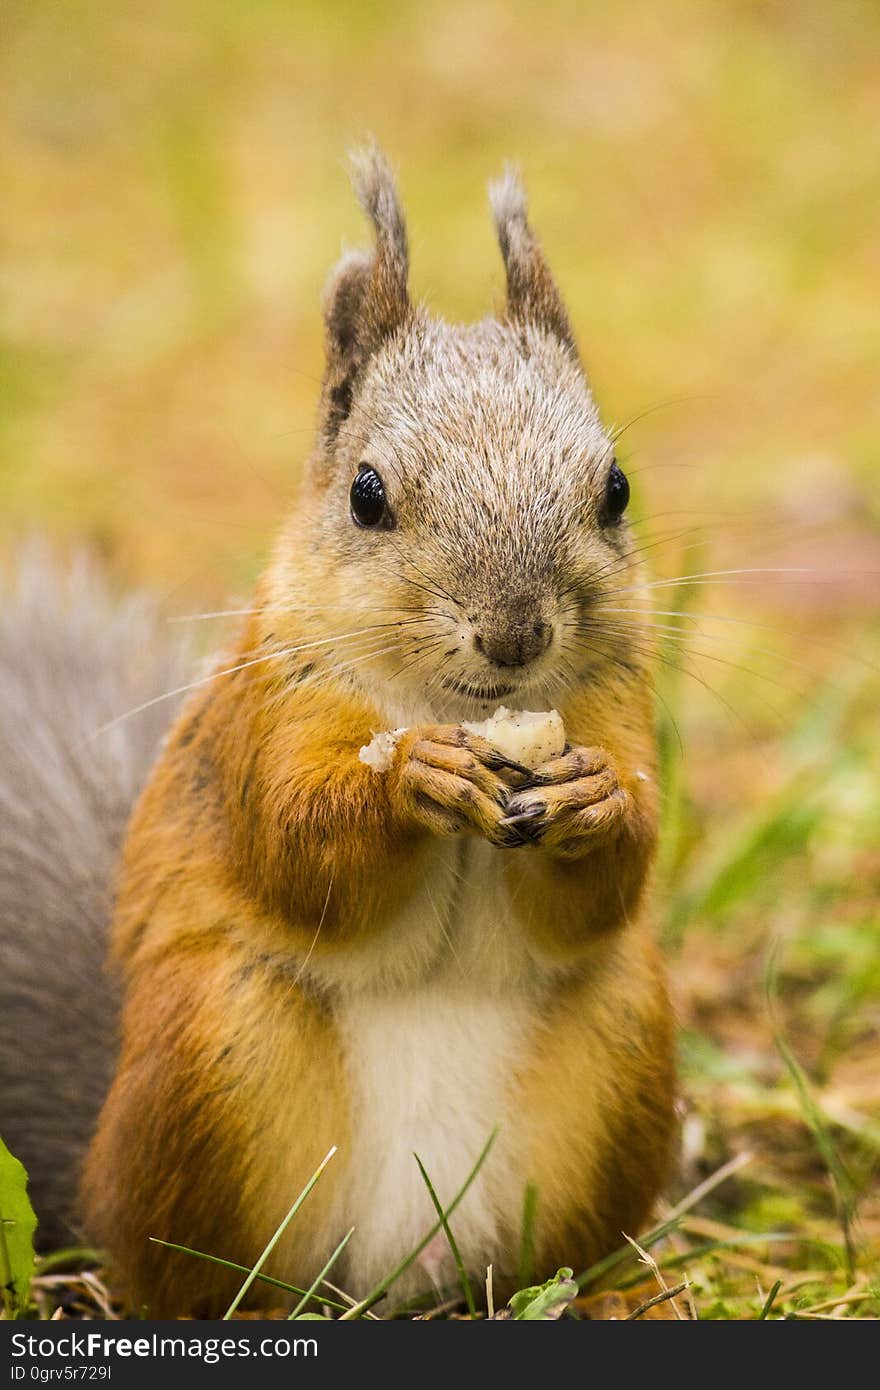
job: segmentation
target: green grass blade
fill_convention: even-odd
[[[681,689],[686,675],[679,660],[680,653],[675,635],[670,633],[660,641],[660,660],[655,689],[655,701],[658,759],[658,777],[662,795],[663,810],[657,865],[659,879],[665,885],[673,883],[679,867],[690,829],[691,812],[686,794],[684,771],[685,759],[681,733],[674,712],[681,704]],[[670,602],[664,606],[683,615],[693,612],[701,596],[700,587],[685,575],[679,584],[669,590]],[[705,568],[703,549],[700,545],[691,555],[690,567],[695,573]]]
[[[770,1290],[757,1320],[766,1320],[772,1308],[777,1295],[782,1285],[782,1279],[777,1279]]]
[[[620,1265],[626,1263],[635,1257],[630,1246],[626,1245],[619,1248],[594,1264],[576,1278],[579,1290],[593,1283]],[[656,1227],[639,1240],[640,1245],[647,1250],[677,1228],[680,1217],[676,1216]]]
[[[800,1236],[788,1231],[771,1232],[742,1232],[737,1236],[726,1239],[708,1240],[683,1251],[670,1254],[657,1260],[658,1266],[664,1273],[721,1251],[734,1250],[753,1245],[758,1246],[782,1242],[799,1244],[823,1251],[827,1248],[824,1243],[807,1236]],[[624,1291],[643,1281],[645,1274],[641,1270],[620,1279],[614,1287]]]
[[[150,1241],[165,1248],[171,1249],[246,1275],[250,1272],[249,1267],[177,1243],[166,1241],[156,1237],[149,1237]],[[289,1293],[300,1296],[306,1292],[304,1289],[260,1272],[257,1277],[257,1281]],[[334,1302],[328,1299],[322,1299],[322,1302],[338,1311],[345,1311],[348,1305]]]
[[[743,1151],[724,1164],[677,1203],[665,1221],[640,1238],[640,1244],[646,1251],[677,1228],[680,1218],[700,1202],[702,1198],[751,1161],[751,1153]],[[633,1258],[632,1248],[628,1243],[591,1266],[575,1279],[580,1289],[594,1282],[619,1265]]]
[[[672,945],[678,942],[687,926],[697,917],[719,919],[732,908],[754,896],[755,886],[781,865],[806,850],[813,835],[831,813],[826,787],[840,772],[840,758],[829,764],[827,748],[847,748],[843,730],[848,716],[861,699],[865,681],[857,671],[845,680],[836,668],[833,678],[826,682],[807,706],[806,714],[782,743],[790,769],[788,779],[771,801],[732,826],[723,843],[721,853],[699,867],[695,880],[683,891],[679,888],[673,899],[663,931]]]
[[[519,1287],[523,1288],[533,1284],[535,1276],[535,1227],[537,1215],[538,1195],[537,1186],[531,1182],[526,1184],[523,1205],[518,1281]]]
[[[804,850],[827,812],[815,788],[815,778],[798,774],[793,777],[767,808],[763,807],[730,833],[721,856],[704,870],[703,883],[681,894],[668,913],[667,934],[671,943],[680,940],[686,926],[698,916],[717,921],[742,901],[753,895],[756,882],[761,882],[777,866]]]
[[[40,1277],[73,1264],[80,1265],[100,1266],[106,1264],[108,1258],[105,1252],[91,1247],[69,1247],[38,1256],[36,1272]]]
[[[775,1044],[794,1085],[804,1120],[813,1135],[817,1148],[828,1173],[843,1237],[847,1271],[850,1281],[854,1280],[856,1265],[856,1247],[853,1230],[856,1216],[857,1199],[853,1183],[840,1158],[830,1134],[824,1115],[813,1095],[805,1073],[796,1057],[777,1017],[777,994],[776,951],[774,947],[769,956],[765,974],[765,996]]]
[[[466,1304],[471,1317],[475,1318],[477,1314],[473,1293],[460,1252],[437,1195],[423,1164],[418,1155],[414,1153],[414,1157],[426,1186],[432,1202],[434,1206],[453,1255]]]
[[[313,1188],[336,1151],[335,1144],[319,1165],[281,1222],[248,1275],[223,1317],[223,1320],[229,1320],[256,1279],[262,1266],[269,1257],[288,1227],[293,1217],[299,1209]]]
[[[442,1223],[438,1221],[412,1251],[362,1300],[343,1314],[341,1320],[353,1320],[362,1316],[364,1312],[380,1300],[388,1289],[410,1266],[422,1251],[438,1233],[442,1228]],[[497,1127],[490,1135],[474,1166],[443,1215],[448,1218],[457,1207],[469,1189],[483,1165],[498,1133]]]
[[[316,1294],[316,1290],[329,1273],[338,1258],[348,1243],[355,1230],[352,1226],[339,1243],[309,1288],[289,1315],[288,1320],[295,1320],[310,1301]],[[319,1296],[319,1301],[326,1302],[324,1298]]]

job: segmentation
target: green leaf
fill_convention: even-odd
[[[567,1305],[577,1296],[578,1287],[573,1278],[573,1269],[563,1266],[554,1277],[541,1285],[529,1287],[518,1292],[510,1299],[508,1306],[514,1319],[531,1320],[551,1320],[559,1318]]]
[[[34,1270],[35,1257],[33,1239],[37,1222],[27,1192],[27,1174],[21,1162],[12,1155],[0,1138],[0,1275],[2,1279],[4,1308],[8,1318],[23,1317],[28,1310],[30,1286]]]

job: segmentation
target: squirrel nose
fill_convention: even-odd
[[[473,642],[476,650],[498,665],[511,667],[525,665],[548,649],[553,637],[552,626],[540,618],[519,621],[497,632],[474,634]]]

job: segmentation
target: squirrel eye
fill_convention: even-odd
[[[384,485],[378,473],[368,465],[362,464],[352,484],[350,491],[350,505],[352,517],[357,525],[366,528],[374,528],[389,521]]]
[[[630,488],[628,480],[615,460],[611,466],[607,480],[603,511],[603,519],[607,524],[619,521],[628,504],[630,496]]]

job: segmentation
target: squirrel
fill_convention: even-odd
[[[670,1174],[675,1144],[674,1026],[664,967],[645,908],[659,812],[648,628],[591,628],[591,617],[610,589],[640,585],[640,565],[624,513],[630,491],[588,387],[567,311],[530,224],[520,177],[510,168],[489,190],[508,288],[503,314],[471,325],[447,324],[409,298],[407,234],[393,172],[375,145],[352,156],[354,189],[374,231],[373,249],[344,254],[325,290],[326,363],[314,453],[238,637],[184,701],[131,815],[116,876],[110,950],[122,989],[119,1052],[84,1164],[80,1206],[88,1238],[106,1249],[130,1302],[154,1317],[219,1316],[242,1276],[151,1242],[153,1236],[251,1267],[330,1147],[338,1149],[262,1271],[309,1285],[347,1229],[355,1227],[333,1278],[360,1297],[401,1260],[437,1219],[414,1152],[445,1203],[461,1185],[494,1129],[496,1140],[450,1223],[467,1272],[482,1279],[491,1263],[497,1291],[515,1287],[526,1193],[535,1204],[531,1239],[534,1274],[597,1261],[643,1224]],[[465,726],[500,704],[560,711],[568,740],[561,754],[530,771]],[[442,1234],[393,1287],[400,1298],[455,1281],[455,1264]],[[388,771],[377,772],[358,757],[373,733],[396,730]]]

